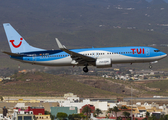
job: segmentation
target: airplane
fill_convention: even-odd
[[[34,47],[28,44],[24,38],[9,24],[11,23],[4,23],[3,25],[7,38],[10,48],[11,52],[2,51],[4,52],[2,53],[8,54],[12,59],[20,61],[26,63],[41,65],[46,66],[84,66],[83,70],[86,74],[88,71],[88,66],[95,66],[98,68],[107,68],[112,67],[113,64],[134,63],[144,63],[148,62],[149,63],[149,67],[151,70],[152,66],[151,63],[156,63],[167,56],[167,54],[155,48],[143,46],[137,46],[117,47],[95,48],[72,49],[68,49],[63,45],[61,43],[57,38],[55,38],[58,46],[60,50],[47,50],[39,48]]]

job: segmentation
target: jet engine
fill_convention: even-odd
[[[96,67],[99,68],[105,68],[112,67],[112,60],[109,58],[100,58],[102,59],[97,59],[96,62]]]

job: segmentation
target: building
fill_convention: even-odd
[[[66,93],[68,94],[64,94],[64,98],[67,100],[71,101],[72,102],[78,102],[79,101],[79,97],[77,97],[77,95],[72,94],[74,93]]]
[[[34,115],[32,114],[17,114],[16,119],[17,120],[34,120]]]
[[[33,111],[28,111],[30,112],[23,110],[15,109],[13,114],[10,115],[10,120],[34,120],[34,118]],[[9,120],[9,119],[8,118],[8,120]]]
[[[78,109],[76,108],[78,107],[53,107],[49,108],[51,109],[51,114],[56,117],[57,115],[57,113],[62,112],[67,114],[68,115],[73,114],[77,114]]]
[[[93,105],[88,104],[86,105],[85,105],[80,109],[80,113],[82,113],[83,109],[87,106],[91,109],[91,112],[92,114],[95,110],[95,106]]]
[[[60,106],[67,107],[73,107],[71,106],[76,107],[78,108],[78,113],[80,113],[80,109],[83,108],[81,107],[87,104],[90,104],[90,100],[88,99],[84,100],[82,101],[84,102],[71,102],[68,100],[67,100],[62,103],[60,103]]]
[[[90,104],[95,106],[95,109],[97,109],[97,108],[103,111],[107,111],[108,110],[108,106],[107,103],[109,102],[105,101],[101,101],[103,102],[97,101],[91,101]]]
[[[36,120],[51,120],[50,115],[35,115]]]
[[[45,110],[44,107],[28,107],[28,111],[33,111],[33,114],[36,115],[44,115],[45,114]]]

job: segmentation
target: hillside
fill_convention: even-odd
[[[107,79],[99,77],[84,75],[68,75],[64,74],[60,75],[53,75],[45,73],[37,72],[33,73],[29,73],[23,74],[19,73],[12,76],[13,80],[14,81],[8,82],[1,82],[0,84],[0,88],[1,90],[0,95],[11,96],[15,95],[16,96],[63,96],[63,94],[70,92],[74,93],[80,97],[103,98],[122,97],[126,97],[131,95],[131,87],[132,85],[133,96],[136,97],[147,97],[157,95],[167,95],[167,91],[166,87],[162,88],[161,84],[167,83],[167,80],[162,81],[161,79],[158,83],[158,81],[150,81],[134,82],[118,80]]]
[[[1,15],[0,24],[4,23],[9,22],[25,33],[29,34],[28,36],[35,34],[35,33],[56,31],[67,32],[72,31],[70,32],[86,29],[93,30],[95,31],[105,29],[110,29],[115,26],[119,26],[123,28],[132,27],[145,30],[152,29],[156,31],[167,33],[168,32],[167,27],[160,26],[160,24],[167,24],[167,18],[168,20],[167,14],[168,4],[162,0],[157,0],[160,4],[153,2],[149,3],[144,0],[90,0],[57,0],[56,1],[50,0],[47,1],[43,0],[27,1],[17,0],[13,1],[7,0],[1,2],[1,6],[0,11]],[[2,32],[3,28],[0,26],[0,33]],[[164,8],[163,10],[160,8]],[[102,25],[102,27],[99,26]]]
[[[81,97],[101,97],[99,96],[106,97],[115,96],[115,93],[114,93],[96,88],[85,85],[75,81],[72,80],[74,79],[70,76],[64,75],[54,75],[43,73],[42,73],[36,72],[38,73],[17,74],[14,76],[13,77],[16,81],[4,83],[0,83],[0,88],[1,90],[0,95],[11,95],[20,96],[18,95],[25,96],[63,96],[63,94],[70,92],[71,92],[80,96]],[[26,81],[26,80],[30,80],[31,81]]]

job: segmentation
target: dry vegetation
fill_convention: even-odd
[[[13,80],[9,82],[1,82],[0,85],[0,95],[24,96],[62,96],[66,93],[71,92],[79,96],[79,97],[100,98],[98,97],[104,98],[121,97],[125,97],[130,96],[131,91],[131,87],[132,85],[133,96],[136,97],[141,97],[159,95],[167,95],[168,91],[166,87],[168,80],[151,81],[135,82],[134,82],[119,80],[106,79],[101,77],[82,75],[55,75],[44,73],[38,72],[34,72],[36,73],[27,73],[25,74],[19,73],[12,76]]]

